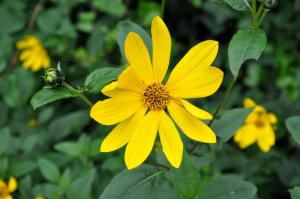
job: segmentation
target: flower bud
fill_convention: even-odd
[[[264,5],[265,9],[273,9],[276,5],[276,0],[264,0]]]
[[[65,82],[65,78],[64,74],[60,70],[53,68],[49,68],[45,70],[45,74],[44,77],[45,82],[52,86],[52,87],[56,87],[61,85]]]

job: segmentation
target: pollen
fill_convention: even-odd
[[[144,92],[144,104],[151,110],[155,111],[162,110],[166,108],[169,101],[169,97],[168,93],[163,84],[159,83],[153,83],[146,88]]]

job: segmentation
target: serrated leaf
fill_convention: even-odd
[[[228,52],[229,66],[232,73],[235,77],[237,77],[241,66],[246,60],[253,59],[258,60],[267,43],[267,40],[266,35],[264,31],[260,29],[256,30],[248,29],[241,29],[235,34],[231,40],[229,45]]]
[[[60,88],[44,88],[41,90],[35,93],[30,102],[32,107],[35,109],[48,103],[53,102],[57,100],[66,98],[77,97],[78,95],[77,93],[68,89],[63,87],[58,87]]]
[[[247,118],[250,113],[251,113],[253,109],[235,108],[237,109],[232,109],[227,111],[222,115],[220,119],[216,120],[212,125],[212,129],[216,132],[216,135],[220,138],[222,142],[224,142],[228,141],[243,124]]]
[[[118,44],[123,57],[126,61],[125,52],[125,47],[124,49],[125,41],[125,40],[129,32],[134,32],[140,35],[144,42],[151,56],[152,52],[152,41],[150,35],[142,28],[138,25],[132,22],[128,21],[123,21],[118,24],[119,31],[117,37]]]
[[[124,68],[119,67],[121,68],[104,67],[96,70],[89,74],[86,79],[84,84],[85,88],[85,90],[90,92],[93,93],[99,93],[104,86],[105,86],[112,81],[117,79],[118,76]]]
[[[235,178],[227,176],[220,176],[215,178],[203,187],[200,197],[202,199],[253,199],[256,193],[257,189],[254,185],[248,182]]]
[[[185,153],[183,157],[183,161],[179,169],[173,168],[171,170],[171,179],[177,192],[180,199],[193,199],[197,197],[199,193],[201,184],[201,179],[200,174],[193,159],[186,153]]]
[[[46,159],[42,158],[41,157],[38,161],[38,166],[40,171],[44,178],[51,182],[55,183],[59,182],[60,177],[60,173],[58,168],[57,165],[50,161]]]
[[[286,119],[285,123],[287,127],[287,128],[291,134],[296,143],[300,145],[300,116],[293,116],[291,117],[287,119]]]

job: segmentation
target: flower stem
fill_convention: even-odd
[[[73,88],[72,86],[64,82],[63,85],[64,87],[72,91],[77,93],[79,98],[80,98],[84,101],[91,107],[93,106],[93,103],[84,95],[83,91]]]
[[[166,0],[162,0],[161,3],[161,17],[163,20],[164,16],[165,8]]]
[[[211,126],[215,120],[215,119],[222,108],[226,100],[229,95],[236,80],[236,78],[237,77],[233,76],[230,81],[230,82],[221,98],[221,99],[215,112],[214,112],[212,120],[209,122],[208,126],[211,127]],[[189,151],[190,154],[194,152],[198,145],[198,144],[199,143],[195,142],[191,149]]]

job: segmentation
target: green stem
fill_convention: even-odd
[[[161,17],[163,20],[164,16],[165,8],[166,0],[162,0],[161,3]]]
[[[269,10],[264,10],[258,22],[257,27],[259,27],[265,18],[267,13],[268,13]]]
[[[226,100],[229,95],[236,80],[236,78],[237,77],[233,76],[223,95],[222,96],[218,106],[214,114],[213,113],[213,117],[212,119],[209,123],[208,126],[211,127],[211,126],[215,120],[215,119],[222,108]],[[199,143],[195,142],[191,149],[190,148],[189,153],[193,153],[197,147]]]
[[[257,19],[256,4],[256,0],[252,0],[252,7],[251,11],[252,17],[252,23],[253,29],[256,29],[257,25]]]
[[[93,103],[84,95],[83,91],[81,91],[72,87],[72,86],[64,82],[63,85],[63,86],[72,91],[77,93],[78,94],[78,98],[79,97],[84,101],[91,107],[93,106]]]

